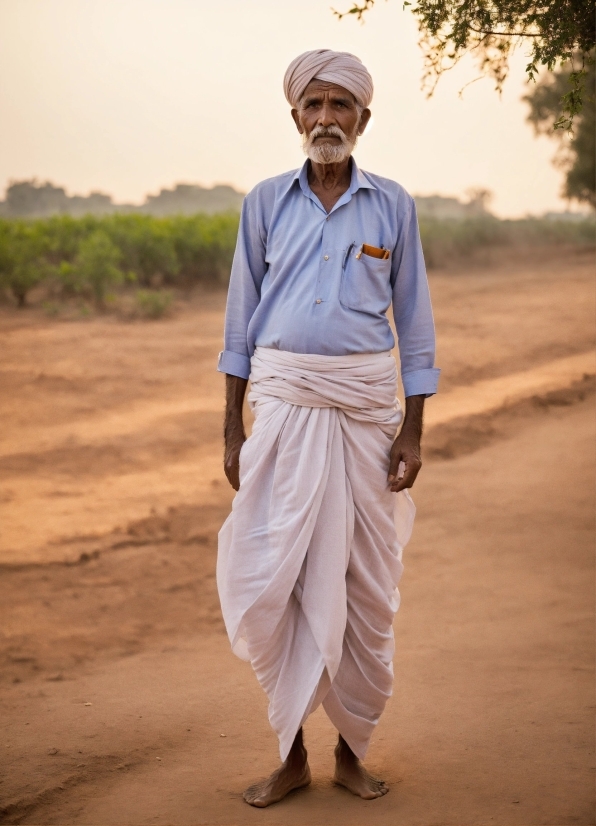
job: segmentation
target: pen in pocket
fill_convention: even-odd
[[[356,245],[353,243],[351,243],[348,248],[344,257],[342,266],[342,270],[345,269],[346,264],[352,249]]]

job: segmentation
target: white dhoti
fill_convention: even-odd
[[[407,491],[391,493],[387,480],[390,448],[403,414],[396,399],[397,369],[391,353],[338,356],[303,355],[258,347],[251,362],[251,389],[248,400],[256,418],[251,436],[243,445],[240,461],[240,486],[231,513],[219,533],[217,580],[224,620],[234,653],[250,662],[269,699],[269,719],[279,738],[281,759],[285,761],[299,727],[321,702],[332,722],[358,758],[364,758],[372,732],[392,691],[394,646],[392,622],[400,601],[397,586],[403,568],[400,556],[412,530],[415,508]]]

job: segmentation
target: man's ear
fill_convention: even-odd
[[[360,119],[360,122],[358,128],[358,135],[362,136],[368,124],[372,114],[369,108],[365,108],[362,112]]]
[[[300,123],[298,111],[294,108],[292,108],[291,113],[293,119],[295,123],[297,129],[300,134],[304,134],[304,129]]]

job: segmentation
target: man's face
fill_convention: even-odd
[[[324,163],[338,162],[348,157],[356,143],[358,136],[362,134],[370,118],[370,110],[358,107],[354,96],[344,88],[331,83],[314,80],[308,86],[297,109],[292,109],[292,115],[303,140],[305,150],[311,159]]]

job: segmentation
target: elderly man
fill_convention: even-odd
[[[335,782],[368,800],[386,794],[386,784],[372,777],[362,765],[372,733],[392,689],[394,648],[392,622],[399,600],[397,585],[402,569],[401,554],[411,532],[415,509],[408,492],[420,470],[420,443],[424,399],[436,391],[439,371],[434,368],[434,326],[413,200],[398,183],[360,170],[351,155],[371,116],[372,80],[359,58],[323,49],[304,53],[289,64],[283,88],[308,159],[302,168],[261,182],[245,197],[230,282],[225,325],[225,345],[217,368],[226,375],[225,472],[236,493],[231,514],[220,531],[217,577],[222,609],[233,651],[251,664],[269,699],[269,719],[279,739],[282,766],[266,780],[247,789],[243,799],[260,808],[311,782],[301,729],[309,714],[321,703],[337,731]],[[404,418],[396,398],[397,370],[391,351],[395,342],[386,314],[391,303],[398,336],[406,409]],[[246,440],[242,412],[248,378],[252,384],[248,400],[255,417],[252,435]]]

